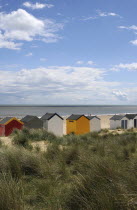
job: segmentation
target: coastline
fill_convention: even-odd
[[[110,118],[114,115],[116,114],[100,114],[95,116],[99,117],[101,120],[101,129],[110,129]],[[66,119],[71,115],[65,115],[63,116],[62,114],[63,120],[64,118],[63,127],[63,134],[66,135]],[[120,113],[118,114],[123,115],[128,114],[126,113]],[[23,118],[20,117],[16,117],[21,120]],[[0,117],[0,121],[2,118],[3,117]],[[37,117],[42,118],[40,116]]]
[[[116,114],[100,114],[96,115],[93,115],[99,117],[101,121],[101,129],[110,129],[110,118]],[[66,135],[66,119],[71,115],[60,115],[62,116],[64,120],[63,125],[63,134]],[[117,113],[117,116],[119,114],[120,115],[131,114],[129,113]],[[21,120],[23,118],[19,116],[17,118]],[[1,121],[4,117],[1,116],[0,119]],[[6,117],[10,116],[8,115],[6,116],[5,117]],[[40,116],[37,117],[42,118]],[[86,114],[85,114],[86,116],[88,115]]]

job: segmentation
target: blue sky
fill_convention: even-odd
[[[82,1],[78,0],[42,0],[34,1],[12,0],[8,1],[4,0],[0,0],[0,95],[2,99],[0,104],[95,104],[137,104],[137,15],[136,11],[137,5],[137,0],[86,0]]]

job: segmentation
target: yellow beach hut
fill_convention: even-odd
[[[68,134],[73,133],[78,135],[79,134],[84,134],[90,132],[90,120],[84,115],[76,115],[72,114],[71,116],[66,119],[66,133]]]

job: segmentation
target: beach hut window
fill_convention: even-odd
[[[126,129],[127,129],[127,120],[122,120],[121,123],[121,128]]]

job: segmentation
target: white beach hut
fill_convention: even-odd
[[[90,132],[94,131],[99,132],[101,129],[101,122],[100,118],[99,118],[96,116],[87,116],[90,121],[89,120],[90,124]]]
[[[110,119],[110,129],[113,130],[119,128],[128,129],[129,127],[129,119],[124,115],[115,115],[111,118]]]
[[[137,128],[137,114],[126,114],[126,116],[128,119],[128,128]]]
[[[63,118],[56,113],[46,113],[45,115],[41,117],[41,119],[43,122],[43,128],[47,130],[49,132],[51,132],[57,136],[63,136]]]

